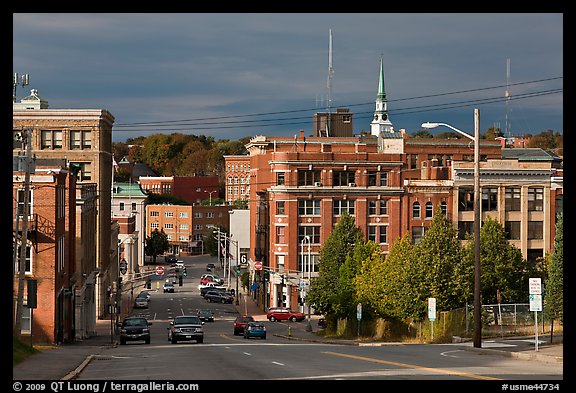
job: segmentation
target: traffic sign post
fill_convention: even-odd
[[[542,297],[541,278],[529,278],[529,293],[530,307],[530,311],[534,311],[535,321],[535,351],[538,351],[538,320],[537,315],[538,311],[542,311]]]
[[[359,338],[360,335],[360,324],[362,317],[362,305],[363,304],[359,303],[357,305],[357,314],[358,326],[358,330],[357,334]]]
[[[436,318],[436,299],[434,298],[428,298],[428,317],[431,322],[431,339],[433,342],[434,338],[434,322]]]
[[[158,275],[163,275],[164,273],[164,268],[163,266],[160,266],[156,267],[155,273]]]
[[[254,264],[254,269],[257,270],[262,270],[262,268],[263,266],[261,261],[255,261]]]

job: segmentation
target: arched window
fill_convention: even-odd
[[[412,212],[413,219],[419,219],[420,217],[420,203],[417,201],[413,203]]]
[[[433,205],[430,201],[426,203],[425,208],[425,218],[432,218],[433,216]]]

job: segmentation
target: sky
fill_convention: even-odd
[[[419,131],[423,122],[446,123],[464,132],[474,133],[474,108],[480,111],[480,132],[496,126],[509,136],[532,135],[548,130],[563,133],[563,13],[157,13],[13,13],[13,74],[29,74],[29,85],[16,85],[16,101],[29,95],[32,88],[49,103],[49,109],[106,109],[115,117],[112,142],[123,142],[139,136],[177,133],[203,135],[232,140],[260,135],[290,137],[302,130],[311,135],[313,114],[347,107],[353,114],[354,132],[369,131],[375,107],[381,58],[383,63],[389,116],[395,130],[405,129],[409,133]],[[332,73],[329,79],[330,31],[332,38]],[[438,127],[435,132],[449,132],[450,128]]]

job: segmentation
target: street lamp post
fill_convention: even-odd
[[[204,190],[204,192],[209,193],[209,204],[211,207],[212,203],[212,196],[211,198],[212,193],[217,192],[217,190],[210,191]]]
[[[306,266],[308,274],[308,287],[307,292],[305,297],[308,298],[308,293],[310,288],[311,276],[312,265],[311,260],[311,239],[309,235],[306,235],[302,240],[301,245],[301,249],[302,259],[304,259],[304,250],[303,252],[304,243],[307,242],[308,246],[307,262]],[[312,331],[311,320],[311,309],[309,301],[306,298],[306,302],[308,307],[308,313],[306,331],[310,332]],[[304,263],[302,263],[302,267],[304,270]]]
[[[480,172],[479,164],[480,158],[479,149],[479,109],[474,109],[474,135],[473,137],[467,133],[445,123],[423,123],[422,127],[428,129],[440,126],[445,126],[466,137],[474,141],[474,223],[473,227],[474,235],[474,323],[473,346],[479,349],[482,345],[481,341],[482,337],[481,308],[481,287],[480,279],[481,275],[480,268]]]

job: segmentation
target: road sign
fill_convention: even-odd
[[[157,275],[163,275],[164,273],[164,267],[162,266],[158,266],[157,268],[156,266],[156,271],[155,271]]]
[[[255,270],[262,270],[262,262],[260,261],[256,261],[255,260],[254,265]]]
[[[529,294],[532,295],[541,295],[541,278],[529,278]]]
[[[357,319],[359,322],[362,318],[362,305],[363,304],[359,303],[357,305]]]
[[[542,311],[542,295],[538,294],[531,294],[529,295],[530,303],[530,311]]]
[[[430,321],[434,321],[436,316],[436,299],[434,298],[428,298],[428,318]]]
[[[246,253],[241,253],[240,256],[240,264],[245,265],[248,263],[248,257]]]

